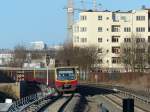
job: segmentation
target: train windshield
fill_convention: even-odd
[[[75,75],[75,70],[73,69],[57,69],[57,80],[74,80],[76,78]]]

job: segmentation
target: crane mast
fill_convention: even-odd
[[[80,9],[75,9],[74,6],[74,0],[67,0],[67,9],[66,7],[67,11],[67,39],[70,44],[73,44],[73,31],[74,17],[74,10],[82,10]],[[97,4],[96,0],[92,0],[93,2],[93,10],[96,11],[97,11]],[[83,10],[81,11],[86,10],[85,5],[85,0],[81,0],[81,2],[83,6]]]
[[[97,4],[96,0],[93,0],[93,10],[96,11],[97,11]]]
[[[68,7],[67,5],[67,28],[68,32],[67,30],[67,36],[69,43],[71,42],[72,44],[73,38],[73,30],[74,16],[74,5],[73,0],[68,0],[67,3]]]

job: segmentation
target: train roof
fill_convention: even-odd
[[[47,68],[27,68],[15,67],[0,67],[0,70],[10,70],[14,71],[19,70],[17,71],[21,70],[19,71],[32,70],[47,70]],[[55,70],[55,68],[48,68],[50,70]]]
[[[15,71],[19,70],[17,71],[21,70],[20,71],[33,70],[40,70],[38,71],[42,70],[40,71],[45,70],[47,70],[47,68],[28,68],[14,67],[0,67],[0,70],[10,70]],[[54,70],[58,68],[78,68],[78,66],[62,66],[60,67],[48,68],[50,70]]]
[[[63,66],[59,67],[56,67],[56,69],[59,68],[78,68],[78,66]]]

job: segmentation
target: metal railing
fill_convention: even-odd
[[[18,112],[19,112],[23,110],[34,103],[44,98],[46,98],[46,97],[55,93],[55,89],[53,88],[47,88],[45,91],[39,92],[35,94],[33,94],[29,96],[23,98],[19,100],[14,102],[8,110],[8,112],[15,112],[13,111]]]
[[[145,97],[136,95],[132,93],[124,91],[118,90],[119,93],[125,95],[123,96],[127,96],[136,100],[142,101],[143,102],[147,104],[150,104],[150,98]]]

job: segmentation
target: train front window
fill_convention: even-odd
[[[57,75],[57,80],[73,80],[77,77],[75,77],[75,72],[72,70],[58,70]]]

